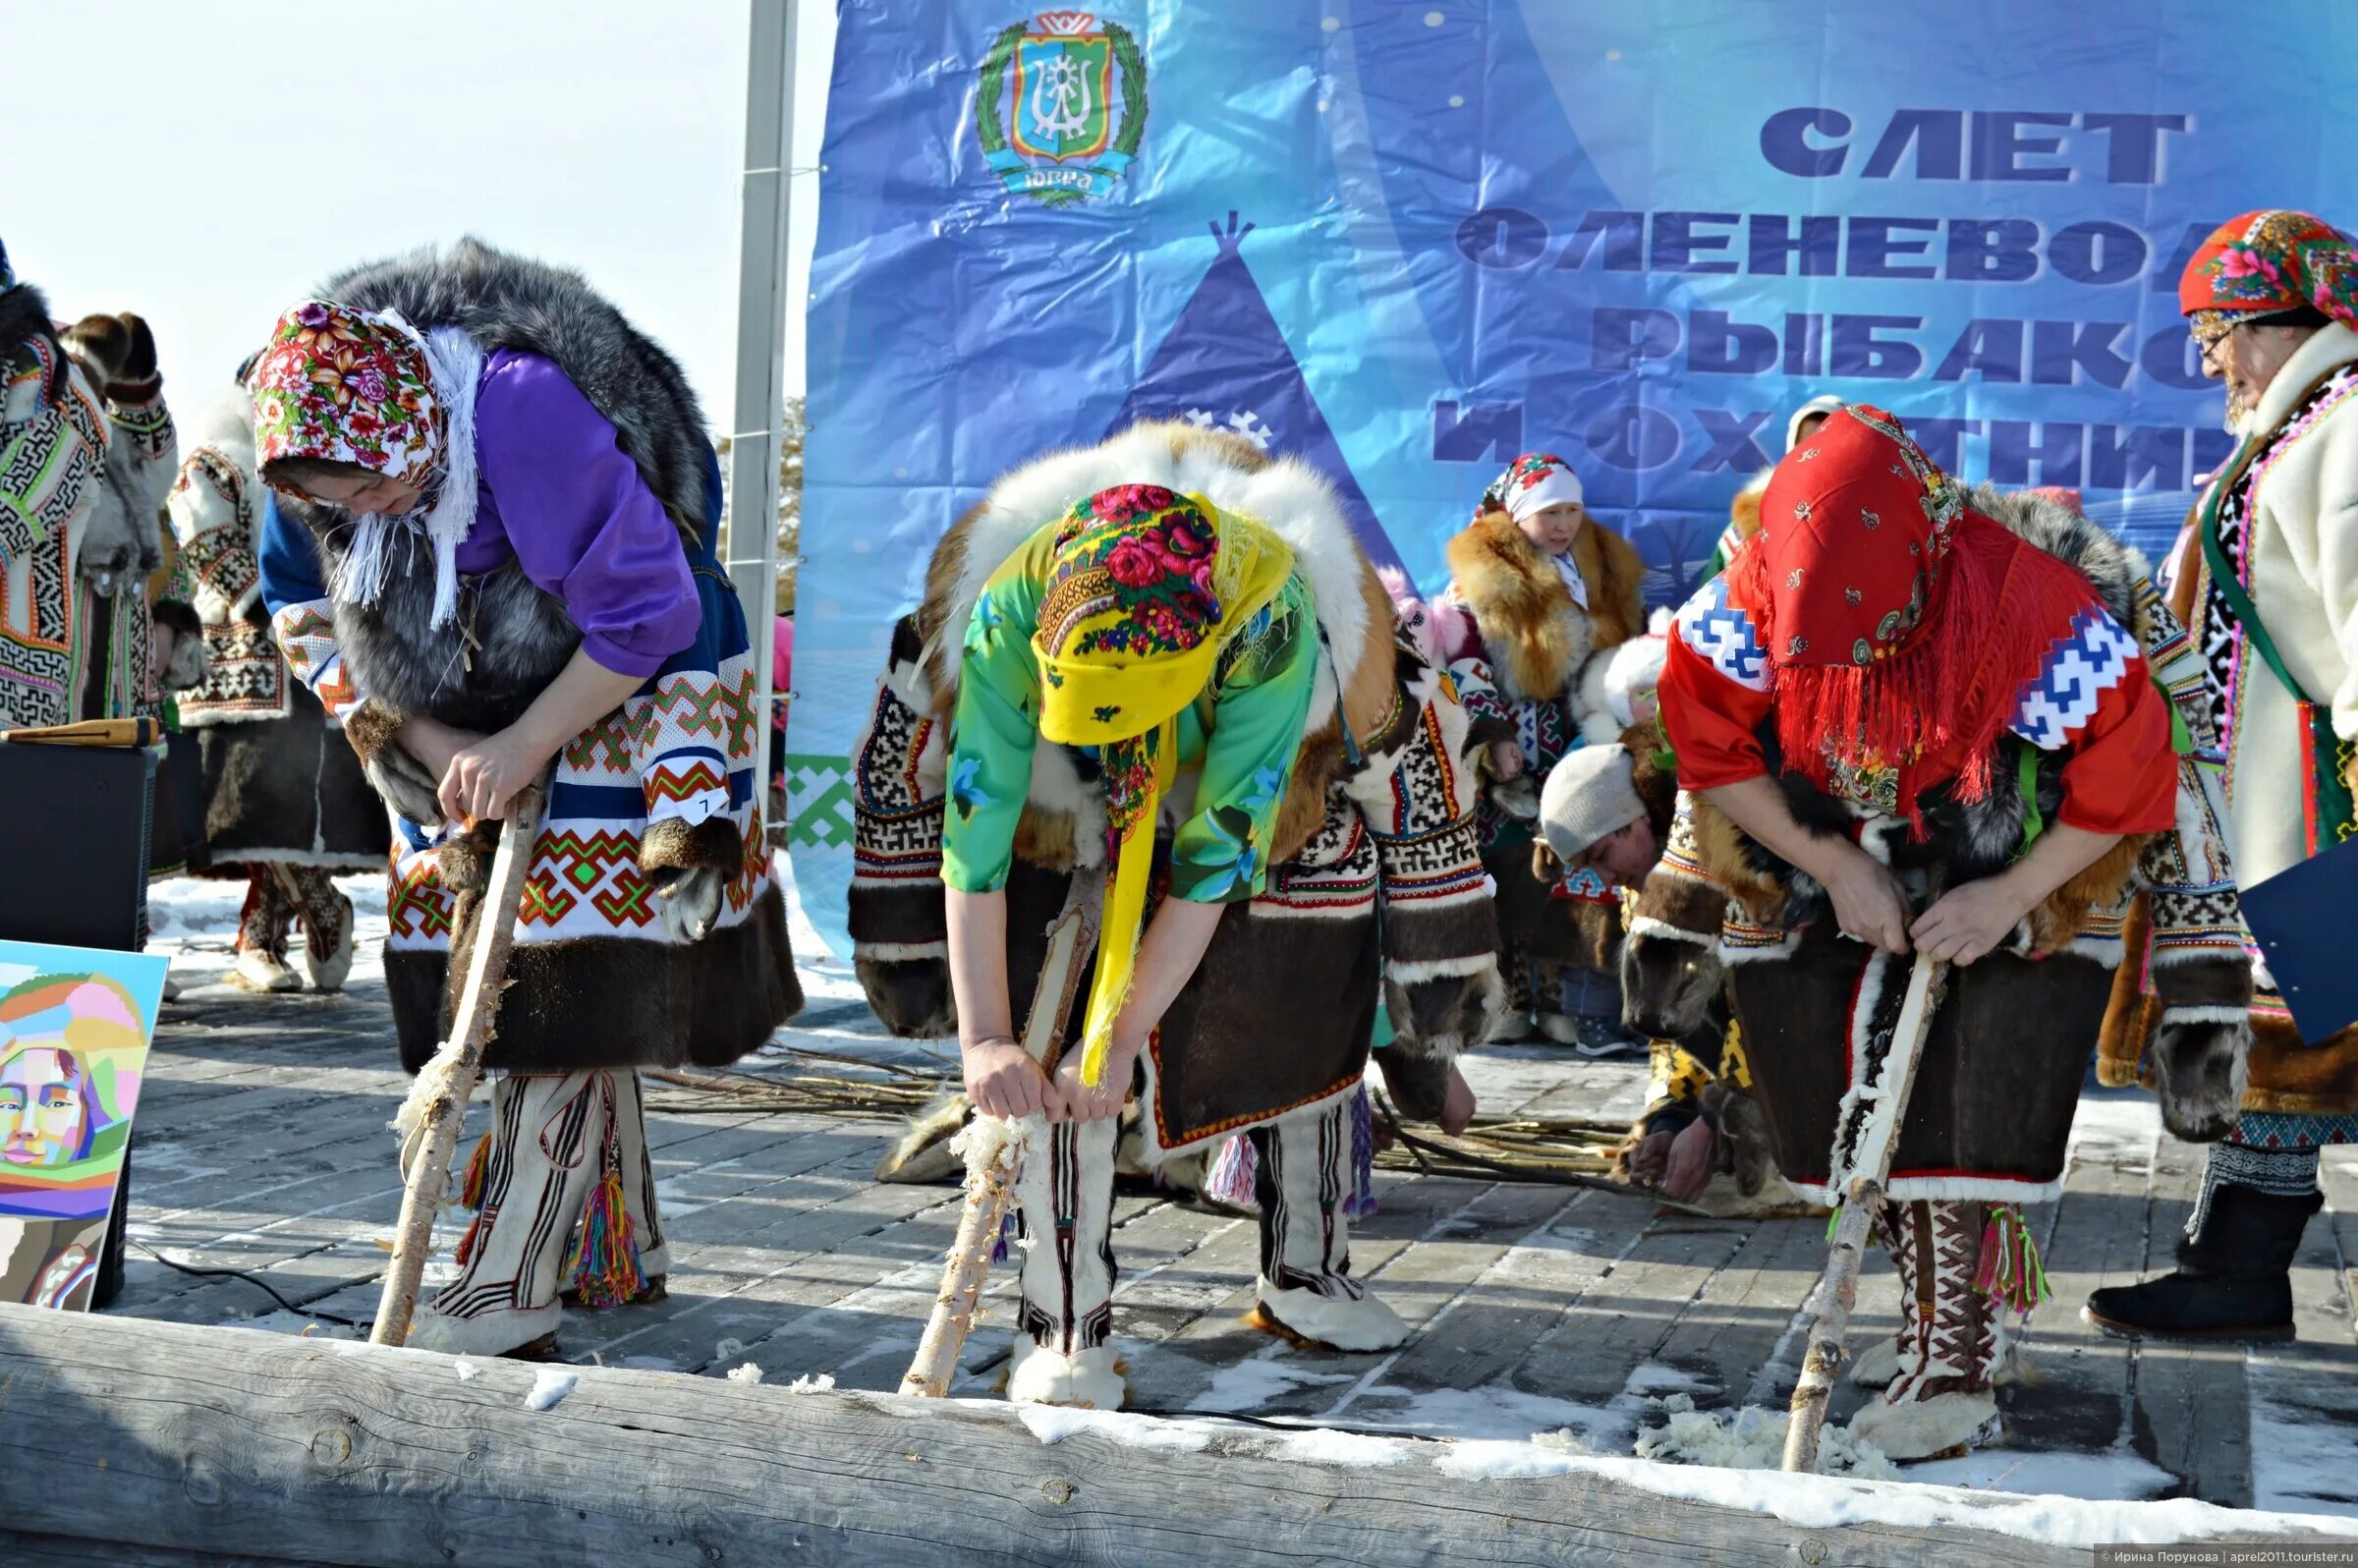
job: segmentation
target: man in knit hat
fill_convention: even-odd
[[[1541,824],[1548,850],[1570,871],[1594,870],[1611,886],[1635,888],[1658,861],[1668,828],[1672,791],[1661,791],[1657,811],[1640,794],[1638,756],[1626,743],[1585,746],[1566,755],[1548,773],[1542,797]]]

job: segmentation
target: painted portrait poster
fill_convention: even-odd
[[[106,1229],[136,1112],[167,960],[158,956],[0,941],[0,1302],[86,1310],[106,1239]]]

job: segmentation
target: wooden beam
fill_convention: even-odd
[[[1281,1434],[1225,1428],[1203,1446],[1127,1443],[1085,1429],[1046,1443],[1007,1405],[791,1390],[663,1373],[470,1361],[426,1352],[1,1307],[0,1328],[0,1517],[62,1563],[77,1543],[123,1542],[117,1560],[385,1565],[451,1562],[478,1568],[608,1563],[646,1568],[930,1562],[1049,1564],[1118,1560],[1127,1568],[1315,1563],[1647,1564],[1685,1559],[1732,1565],[1889,1563],[1983,1568],[2085,1561],[2084,1553],[1959,1525],[1921,1531],[1866,1523],[1823,1531],[1657,1494],[1601,1473],[1498,1480],[1452,1473],[1450,1444],[1381,1444],[1380,1463],[1340,1467],[1289,1452]],[[550,1409],[526,1408],[536,1377],[575,1374],[579,1384]],[[2260,1514],[2251,1534],[2288,1540],[2288,1522]],[[1764,1490],[1797,1484],[1763,1474]]]

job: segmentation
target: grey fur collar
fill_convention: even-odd
[[[350,269],[324,284],[318,298],[372,310],[397,309],[423,334],[435,326],[459,326],[486,350],[507,349],[536,353],[553,360],[597,410],[617,426],[621,449],[632,459],[686,538],[700,538],[704,524],[710,445],[700,405],[679,364],[575,272],[503,252],[469,237],[442,252],[429,249]]]
[[[422,332],[456,326],[485,350],[504,348],[538,353],[554,361],[617,430],[620,444],[664,505],[685,541],[699,538],[705,515],[710,452],[699,405],[676,362],[576,274],[465,240],[445,252],[425,251],[349,270],[324,284],[318,297],[365,309],[396,309]],[[363,691],[403,714],[425,713],[457,726],[489,733],[511,724],[564,665],[580,639],[560,601],[536,588],[514,562],[464,585],[455,627],[433,628],[434,569],[423,540],[405,533],[390,548],[394,559],[377,603],[334,603],[333,614],[344,656]],[[343,509],[280,495],[276,503],[311,531],[331,574],[350,546],[355,519]]]

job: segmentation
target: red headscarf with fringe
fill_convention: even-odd
[[[2015,698],[2080,610],[2096,602],[2093,588],[2076,571],[1965,506],[1962,491],[1917,445],[1894,417],[1869,404],[1847,405],[1775,468],[1763,498],[1761,530],[1731,564],[1729,597],[1756,621],[1770,658],[1774,710],[1785,765],[1839,793],[1857,796],[1859,779],[1894,774],[1891,805],[1922,827],[1916,802],[1921,790],[1952,776],[1963,800],[1988,795],[1993,745],[2012,719]]]

